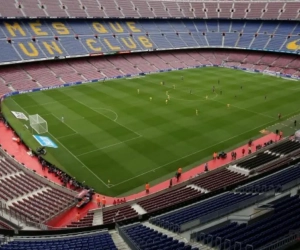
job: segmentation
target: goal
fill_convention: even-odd
[[[264,75],[268,75],[278,77],[280,77],[280,72],[277,72],[268,70],[264,70],[263,73]]]
[[[34,130],[39,134],[42,134],[48,132],[48,127],[47,123],[42,117],[37,114],[33,115],[30,115],[29,117],[30,127]]]

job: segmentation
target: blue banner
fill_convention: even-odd
[[[45,136],[33,135],[34,138],[38,141],[41,146],[46,147],[58,148],[58,147],[50,138]]]

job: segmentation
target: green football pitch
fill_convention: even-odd
[[[49,132],[43,135],[48,136],[58,145],[58,149],[48,148],[47,159],[79,180],[84,181],[100,193],[112,196],[123,195],[142,190],[146,181],[153,185],[173,175],[179,166],[187,170],[211,158],[213,151],[228,150],[244,143],[250,139],[260,136],[260,130],[269,128],[273,131],[277,128],[283,129],[285,133],[293,133],[292,121],[299,112],[299,82],[223,68],[210,67],[153,74],[138,78],[120,79],[18,95],[5,99],[2,110],[9,122],[29,146],[35,149],[39,146],[31,134],[37,134],[30,129],[28,121],[16,119],[10,111],[19,111],[27,115],[38,114],[47,121]],[[282,122],[278,123],[278,113],[282,113]]]

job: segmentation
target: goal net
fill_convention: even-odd
[[[31,115],[29,116],[29,120],[31,128],[37,132],[38,134],[42,134],[48,132],[48,127],[47,123],[42,117],[37,114],[33,115]]]
[[[268,70],[264,70],[263,73],[264,75],[268,75],[278,77],[280,77],[280,72],[277,72]]]

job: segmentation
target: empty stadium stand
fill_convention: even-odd
[[[206,65],[244,68],[250,70],[269,70],[295,77],[300,76],[299,52],[300,18],[299,3],[290,1],[256,1],[238,0],[231,2],[226,1],[112,0],[0,0],[0,66],[0,95],[15,91],[25,91],[30,89],[53,87],[67,83],[86,82],[109,78]],[[187,183],[134,202],[151,216],[161,214],[163,210],[174,205],[179,207],[198,198],[204,200],[150,219],[153,224],[177,232],[182,232],[197,225],[204,224],[273,195],[272,191],[281,192],[297,185],[300,174],[299,165],[291,166],[276,173],[240,187],[233,192],[225,192],[267,173],[281,167],[289,161],[288,155],[299,150],[300,142],[289,140],[238,162],[237,167],[247,169],[247,175],[224,168],[199,175]],[[0,199],[7,209],[2,210],[36,224],[43,224],[74,204],[75,193],[49,183],[26,170],[4,154],[0,161]],[[249,223],[231,222],[207,232],[195,232],[196,239],[210,248],[251,250],[260,248],[273,241],[287,236],[290,230],[300,230],[299,217],[300,205],[299,196],[287,196],[266,206],[271,211],[267,218],[263,217]],[[0,249],[8,250],[31,249],[35,250],[108,249],[118,249],[108,231],[93,231],[86,233],[67,235],[58,233],[54,236],[20,237],[5,237],[0,234]],[[133,224],[119,227],[119,233],[132,249],[197,250],[191,246],[141,224]],[[104,226],[135,219],[141,215],[127,203],[114,207],[107,207],[101,211]],[[67,226],[69,228],[90,227],[94,224],[94,211],[89,211],[85,217]],[[0,229],[12,229],[10,225],[0,221]],[[162,53],[156,50],[169,50]],[[214,196],[218,192],[223,194]]]
[[[250,170],[258,167],[264,164],[279,158],[279,155],[270,153],[271,152],[265,151],[267,152],[261,152],[255,155],[254,155],[246,160],[238,163],[237,166],[248,169]]]
[[[250,19],[277,19],[284,20],[297,19],[299,16],[298,7],[295,2],[278,2],[274,1],[266,2],[236,1],[232,3],[228,2],[207,1],[201,2],[193,2],[185,1],[181,2],[169,1],[162,1],[118,0],[111,1],[99,0],[80,0],[72,1],[66,0],[58,1],[42,0],[44,1],[16,0],[8,2],[2,0],[1,3],[4,7],[5,11],[0,12],[1,16],[8,17],[58,17],[62,18],[71,17],[102,17],[106,18],[110,17],[122,17],[133,18],[142,17],[151,18],[155,17],[166,18],[208,18],[241,19],[245,18]]]
[[[205,190],[212,191],[218,190],[218,189],[227,187],[228,186],[239,182],[246,179],[247,177],[248,176],[242,174],[236,173],[231,171],[226,168],[224,168],[219,171],[214,171],[203,175],[202,178],[198,178],[191,182],[195,185]]]
[[[216,20],[170,20],[166,22],[159,20],[133,20],[122,21],[116,20],[106,21],[95,19],[82,22],[78,20],[62,20],[58,22],[50,20],[20,21],[5,20],[0,22],[0,44],[3,49],[0,52],[0,64],[6,64],[12,62],[28,61],[46,59],[64,59],[70,57],[97,55],[122,51],[146,51],[160,49],[199,48],[204,47],[233,48],[244,48],[295,53],[299,50],[299,43],[298,36],[300,29],[298,22],[294,21],[240,21],[236,20],[224,22]],[[26,72],[21,71],[28,83],[32,84]],[[130,74],[137,72],[132,68]],[[158,69],[165,69],[158,64]],[[67,82],[74,81],[74,79],[68,79]],[[271,59],[265,63],[272,63]],[[18,78],[11,78],[16,82]],[[183,67],[174,65],[175,68]]]
[[[207,50],[201,51],[189,50],[187,51],[165,52],[154,52],[146,54],[132,54],[125,56],[119,55],[107,58],[105,57],[94,57],[71,60],[50,61],[37,63],[23,64],[14,67],[8,66],[2,66],[0,69],[0,93],[3,94],[13,91],[21,91],[34,88],[49,87],[71,82],[86,81],[91,81],[97,79],[111,78],[119,76],[125,76],[129,74],[139,74],[142,72],[156,72],[162,69],[175,69],[179,67],[194,67],[204,65],[213,65],[219,63],[229,67],[235,67],[246,68],[250,70],[255,70],[258,66],[262,66],[267,69],[273,66],[281,67],[278,71],[296,76],[300,76],[300,64],[294,55],[278,54],[275,60],[271,53],[257,53],[253,54],[245,51],[240,52],[238,51],[224,50],[220,51],[216,50]],[[274,60],[269,64],[262,64],[269,61],[268,56]],[[285,63],[283,66],[281,60]],[[265,58],[262,62],[261,58]]]
[[[150,222],[154,224],[176,232],[182,232],[187,230],[200,224],[203,224],[215,219],[243,208],[262,200],[269,196],[268,195],[264,196],[256,194],[244,194],[227,192],[223,194],[178,210],[177,211],[173,211],[163,215],[155,217],[150,219]]]
[[[155,196],[150,199],[148,199],[138,202],[138,204],[142,207],[148,212],[149,212],[173,205],[177,204],[186,200],[191,199],[195,197],[200,196],[202,192],[200,191],[187,186],[177,188],[163,193]]]
[[[67,190],[49,182],[41,179],[37,179],[35,174],[25,170],[25,169],[12,159],[6,156],[1,151],[0,170],[0,197],[7,210],[8,213],[13,214],[18,217],[22,216],[24,218],[30,223],[45,223],[50,219],[56,216],[66,209],[76,204],[74,198],[76,196],[75,192]]]
[[[0,247],[1,250],[13,250],[30,249],[43,250],[47,249],[60,250],[69,250],[73,249],[90,250],[117,250],[117,249],[112,239],[110,234],[106,231],[90,231],[92,232],[85,233],[65,235],[48,236],[24,237],[15,237],[3,244]]]
[[[291,230],[297,230],[300,228],[300,224],[298,219],[299,215],[300,201],[299,196],[296,195],[288,198],[281,199],[277,202],[270,203],[268,207],[273,212],[268,216],[262,217],[257,221],[248,224],[246,223],[239,223],[233,222],[224,226],[222,226],[209,232],[199,232],[195,233],[196,239],[201,242],[212,247],[217,247],[223,249],[244,249],[248,250],[253,249],[259,249],[271,242],[287,236]]]
[[[290,167],[279,172],[269,176],[245,186],[235,189],[239,192],[252,193],[259,193],[266,192],[271,190],[275,190],[277,192],[281,192],[294,186],[298,185],[299,180],[300,176],[300,168],[299,164],[294,166]]]
[[[109,210],[107,210],[103,212],[103,223],[106,224],[119,221],[121,220],[128,219],[134,217],[135,217],[138,215],[136,211],[129,205],[126,205],[121,207]]]
[[[290,153],[296,150],[300,149],[300,142],[296,140],[289,140],[285,142],[276,146],[271,148],[270,151],[281,155],[285,155]]]
[[[161,249],[171,249],[194,250],[198,250],[198,248],[193,248],[189,245],[174,239],[173,238],[152,229],[139,223],[138,223],[127,226],[119,227],[120,236],[121,235],[125,241],[129,243],[128,245],[133,245],[132,249],[139,249],[143,250],[150,249],[148,250]]]
[[[85,215],[87,216],[85,216],[78,221],[72,221],[71,224],[70,224],[66,226],[70,228],[79,227],[89,227],[93,225],[93,221],[94,213],[90,211]]]

